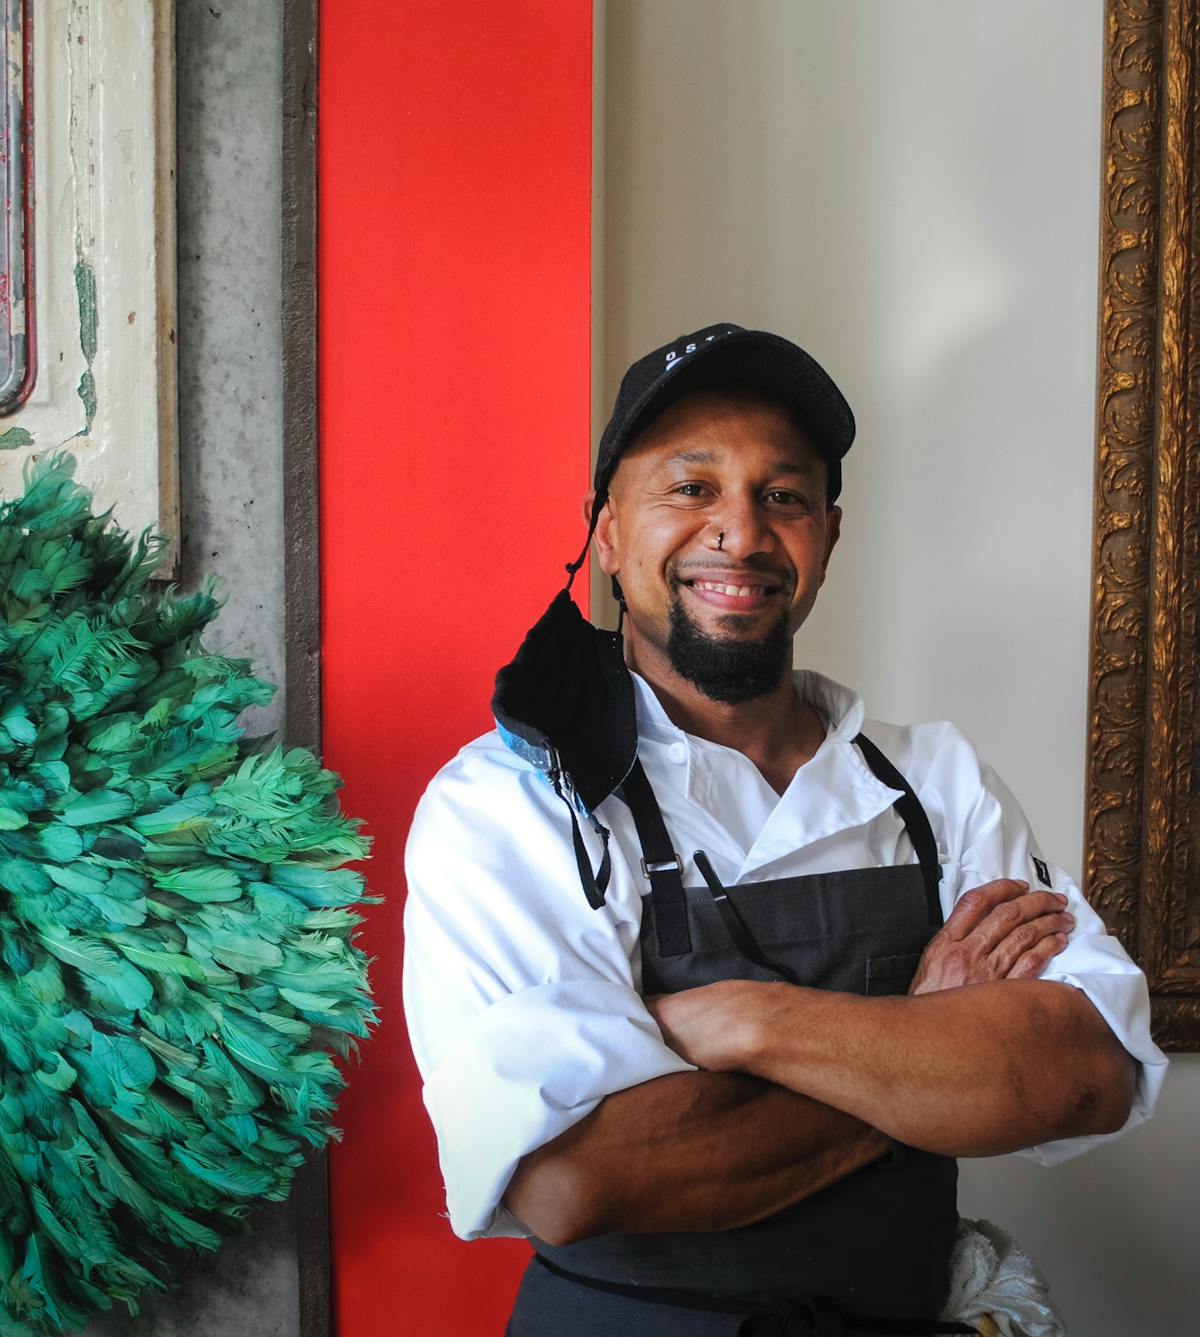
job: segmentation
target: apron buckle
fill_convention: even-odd
[[[677,852],[672,850],[672,859],[663,861],[648,861],[643,856],[640,861],[642,874],[647,880],[651,880],[651,874],[663,872],[682,872],[683,865]]]

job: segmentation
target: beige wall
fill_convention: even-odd
[[[857,685],[873,714],[892,719],[954,718],[1016,790],[1053,858],[1078,873],[1081,847],[1094,382],[1102,6],[1099,0],[905,0],[609,0],[601,6],[600,166],[604,172],[596,289],[599,421],[630,358],[684,331],[723,319],[779,330],[806,346],[829,368],[856,410],[860,436],[846,464],[844,537],[816,614],[797,639],[797,660]],[[1051,1172],[1011,1158],[963,1165],[963,1212],[993,1217],[1018,1232],[1046,1269],[1075,1332],[1083,1337],[1180,1337],[1194,1330],[1200,1292],[1191,1258],[1200,1225],[1200,1058],[1177,1060],[1157,1122],[1123,1142]]]

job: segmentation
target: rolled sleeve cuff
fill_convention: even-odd
[[[437,1133],[451,1226],[462,1239],[529,1234],[499,1203],[520,1158],[550,1141],[591,1112],[605,1096],[667,1074],[695,1070],[664,1044],[657,1026],[632,988],[615,982],[582,980],[543,984],[507,996],[480,1013],[430,1074],[424,1088],[424,1101]]]
[[[1149,994],[1144,976],[1129,962],[1122,949],[1111,939],[1099,938],[1087,943],[1091,953],[1111,955],[1111,970],[1093,969],[1075,972],[1066,969],[1046,971],[1042,979],[1070,984],[1080,989],[1094,1005],[1116,1037],[1139,1066],[1132,1109],[1126,1123],[1114,1133],[1070,1138],[1035,1146],[1019,1153],[1047,1166],[1060,1163],[1122,1135],[1151,1117],[1166,1075],[1168,1060],[1151,1038]],[[1070,947],[1063,957],[1070,956]]]

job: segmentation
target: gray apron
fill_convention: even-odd
[[[973,1332],[965,1325],[937,1321],[949,1280],[949,1262],[958,1224],[955,1160],[896,1145],[888,1156],[789,1208],[749,1226],[723,1231],[606,1235],[559,1248],[532,1239],[536,1251],[522,1282],[507,1333],[509,1337],[820,1337],[828,1334]],[[645,994],[673,992],[727,979],[778,980],[863,995],[905,994],[926,944],[941,924],[937,847],[926,815],[909,784],[868,739],[855,739],[876,778],[903,794],[895,804],[918,857],[914,864],[785,878],[728,889],[721,887],[701,851],[696,860],[707,885],[684,888],[678,859],[640,762],[623,783],[622,795],[633,811],[651,891],[645,898],[640,940]]]

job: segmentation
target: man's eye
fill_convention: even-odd
[[[698,497],[704,495],[705,488],[703,484],[692,482],[678,484],[675,490],[676,494],[688,497]]]
[[[766,499],[773,504],[777,505],[803,507],[808,505],[807,498],[800,494],[788,490],[776,489],[766,494]]]

